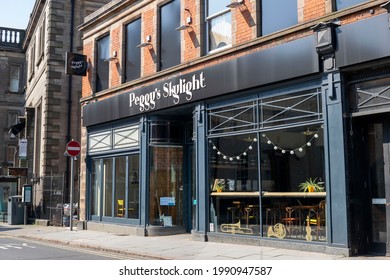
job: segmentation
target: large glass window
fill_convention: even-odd
[[[101,175],[101,163],[99,158],[98,160],[94,160],[92,163],[91,182],[91,214],[95,216],[100,216],[100,189]]]
[[[114,201],[117,202],[114,204],[115,210],[114,217],[126,218],[125,217],[125,207],[126,185],[126,172],[127,174],[126,165],[126,157],[117,157],[119,158],[115,158],[115,197]]]
[[[163,70],[179,64],[180,64],[181,52],[180,32],[175,30],[180,24],[180,0],[174,0],[160,8],[160,49],[159,47],[160,55],[160,70]]]
[[[263,227],[266,236],[271,237],[307,240],[308,241],[325,241],[326,236],[325,223],[325,201],[324,164],[323,131],[321,124],[262,132],[260,139],[261,176],[263,215]]]
[[[126,26],[126,55],[125,78],[126,82],[139,78],[141,73],[141,52],[140,48],[137,48],[137,45],[141,44],[141,18],[132,22]]]
[[[220,232],[232,234],[259,235],[260,231],[259,223],[260,221],[258,167],[258,154],[256,134],[246,134],[234,136],[209,139],[209,152],[210,204],[210,232]]]
[[[232,2],[229,0],[222,0],[216,1],[210,0],[206,0],[206,22],[208,46],[208,51],[212,51],[224,47],[232,45],[232,30],[231,23],[232,21],[230,9],[225,7]]]
[[[139,219],[139,154],[130,154],[132,155],[110,158],[92,160],[91,181],[91,215],[101,218],[102,216],[107,217],[135,219]]]
[[[103,185],[103,215],[108,217],[112,216],[112,196],[113,190],[112,192],[113,182],[113,159],[111,158],[109,159],[104,159],[103,162],[103,181],[102,179]]]
[[[266,35],[295,25],[298,23],[298,8],[297,4],[298,0],[262,0],[262,27],[262,35]]]
[[[98,92],[107,89],[109,85],[109,65],[108,61],[106,61],[110,56],[110,38],[109,36],[105,36],[97,41],[97,45],[96,78],[96,92]]]
[[[345,9],[349,7],[353,6],[366,2],[370,1],[368,0],[336,0],[336,10],[340,10]]]
[[[211,106],[208,111],[208,132],[210,207],[209,231],[231,234],[256,235],[272,238],[322,242],[326,241],[326,198],[323,133],[323,118],[320,88],[310,88],[306,90],[294,91],[280,95],[265,93],[249,100],[228,104],[218,104]]]
[[[133,155],[129,156],[128,171],[128,185],[127,208],[127,212],[128,218],[137,219],[139,218],[139,157],[138,153]]]

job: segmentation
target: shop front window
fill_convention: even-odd
[[[126,179],[126,157],[119,157],[115,159],[115,200],[113,200],[117,203],[114,205],[115,209],[115,211],[114,216],[117,217],[121,218],[125,218],[125,211]]]
[[[150,179],[150,212],[149,221],[150,225],[159,226],[183,226],[183,180],[183,148],[178,146],[152,146],[150,152],[151,156]]]
[[[258,178],[258,154],[256,134],[244,134],[235,136],[221,137],[209,139],[209,144],[210,202],[210,232],[221,232],[231,234],[260,235],[259,183]]]
[[[326,219],[325,215],[326,199],[326,189],[324,179],[324,155],[323,132],[321,124],[262,132],[260,138],[261,177],[263,225],[264,235],[271,238],[290,239],[297,239],[311,241],[326,241]]]
[[[132,154],[127,156],[102,159],[96,159],[92,161],[91,180],[91,215],[100,219],[103,215],[104,218],[139,219],[139,154]]]
[[[138,153],[133,155],[129,156],[128,175],[128,201],[127,199],[128,218],[137,219],[139,218],[139,157]]]
[[[91,181],[91,214],[95,216],[100,216],[100,206],[99,208],[100,202],[100,190],[101,170],[101,163],[99,158],[98,160],[94,160],[92,164]]]
[[[228,104],[212,104],[208,109],[208,146],[210,219],[209,224],[210,232],[247,235],[259,235],[265,237],[283,239],[293,239],[305,241],[326,241],[326,195],[323,132],[323,115],[320,88],[309,85],[297,91],[286,89],[280,94],[263,93],[257,96]]]
[[[113,159],[111,158],[109,159],[104,159],[103,162],[103,215],[108,217],[112,216],[112,191],[113,173],[113,169],[112,165],[113,163]]]

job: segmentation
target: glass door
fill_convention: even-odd
[[[389,248],[386,249],[386,244],[388,241],[388,223],[390,199],[389,200],[390,180],[390,131],[388,122],[379,121],[367,123],[367,145],[368,153],[370,198],[371,204],[371,239],[370,250],[374,252],[389,252]]]
[[[151,156],[150,177],[150,212],[149,221],[151,225],[162,226],[184,226],[183,215],[183,175],[183,147],[177,146],[152,146],[150,152]]]

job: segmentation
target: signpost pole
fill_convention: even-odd
[[[74,179],[74,162],[75,158],[79,155],[81,148],[79,143],[73,140],[69,142],[68,143],[66,147],[66,155],[71,157],[71,165],[70,170],[71,168],[70,181],[70,200],[69,211],[70,209],[69,217],[70,231],[74,230],[73,229],[73,199]]]
[[[74,156],[71,156],[71,172],[70,179],[71,177],[70,184],[70,215],[69,221],[70,225],[70,231],[74,230],[73,229],[73,198],[74,180]]]

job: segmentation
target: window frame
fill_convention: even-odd
[[[30,49],[29,55],[28,70],[28,74],[29,80],[30,82],[33,77],[35,72],[35,63],[36,49],[35,42],[34,42]]]
[[[110,85],[109,83],[110,81],[110,66],[108,61],[104,61],[110,57],[111,39],[110,33],[107,33],[97,38],[95,42],[95,64],[96,68],[95,73],[95,93],[100,92],[108,89]],[[108,48],[107,57],[100,62],[99,57],[100,52],[99,51],[99,43],[103,41],[105,39],[109,40],[108,41]],[[99,86],[99,82],[101,81],[99,73],[102,67],[99,66],[104,65],[105,62],[107,66],[106,67],[105,66],[103,71],[107,68],[107,73],[101,73],[101,75],[107,75],[103,78],[106,78],[106,84]]]
[[[264,16],[263,18],[264,10],[264,3],[262,2],[266,1],[273,2],[273,0],[259,0],[259,4],[261,8],[260,11],[260,22],[259,31],[262,37],[263,36],[267,36],[267,35],[275,33],[285,29],[287,29],[298,24],[299,24],[299,20],[298,11],[299,7],[298,4],[298,0],[295,0],[297,8],[296,11],[296,23],[292,25],[287,25],[286,27],[283,23],[283,27],[274,29],[276,28],[273,27],[270,32],[265,33],[264,30]],[[280,17],[282,16],[278,15],[278,19],[282,18]],[[289,10],[286,8],[284,8],[284,10]],[[282,0],[284,1],[286,0]]]
[[[336,11],[340,11],[348,9],[355,6],[361,5],[365,3],[371,2],[373,0],[360,0],[360,2],[352,4],[346,5],[343,7],[339,9],[337,6],[337,0],[333,0],[332,5],[333,3],[333,10]],[[345,3],[345,0],[344,1]]]
[[[169,52],[165,52],[171,57],[173,52],[178,54],[175,57],[175,61],[168,63],[168,66],[163,66],[162,62],[163,55],[162,57],[163,51],[164,37],[163,26],[163,17],[162,12],[163,8],[169,5],[173,5],[175,4],[179,5],[178,10],[179,17],[178,18],[177,26],[173,26],[176,28],[180,26],[181,20],[181,5],[180,0],[172,0],[164,3],[158,7],[159,29],[159,35],[158,54],[159,60],[158,67],[157,71],[162,71],[180,64],[181,62],[181,32],[174,29],[171,30],[171,35],[177,39],[176,43],[175,48],[172,48],[172,40],[168,40],[168,44],[169,48],[165,48]]]
[[[210,15],[208,7],[209,7],[209,1],[213,1],[211,0],[206,0],[204,3],[204,9],[205,15],[204,20],[205,47],[206,53],[209,54],[221,51],[221,50],[226,49],[232,47],[232,42],[231,42],[225,46],[219,47],[214,48],[216,49],[210,49],[210,37],[211,33],[210,30],[211,22],[216,19],[220,17],[225,15],[230,14],[231,18],[230,22],[231,26],[230,32],[231,40],[233,39],[232,24],[233,21],[231,9],[227,7],[223,9],[216,13]]]
[[[9,92],[14,93],[20,93],[21,91],[22,85],[21,87],[22,75],[22,65],[20,64],[10,64],[9,69]],[[13,79],[12,70],[13,68],[17,68],[18,72],[17,89],[18,90],[13,90],[12,85],[13,84],[12,81],[16,79]]]
[[[129,82],[137,79],[141,77],[142,66],[142,62],[141,49],[136,47],[137,45],[141,44],[142,40],[142,17],[138,17],[124,25],[125,42],[124,43],[124,68],[123,83]],[[128,50],[129,46],[129,32],[128,27],[133,24],[136,24],[138,21],[140,26],[138,41],[137,39],[134,44],[135,46],[134,53],[131,54]],[[128,69],[128,63],[134,61],[134,59],[128,59],[134,57],[134,54],[137,56],[136,59],[139,59],[139,69],[133,69],[134,71],[136,70],[139,72],[135,75],[133,75],[133,71],[129,71],[132,69]],[[130,72],[131,74],[132,78],[128,78],[129,74]]]

